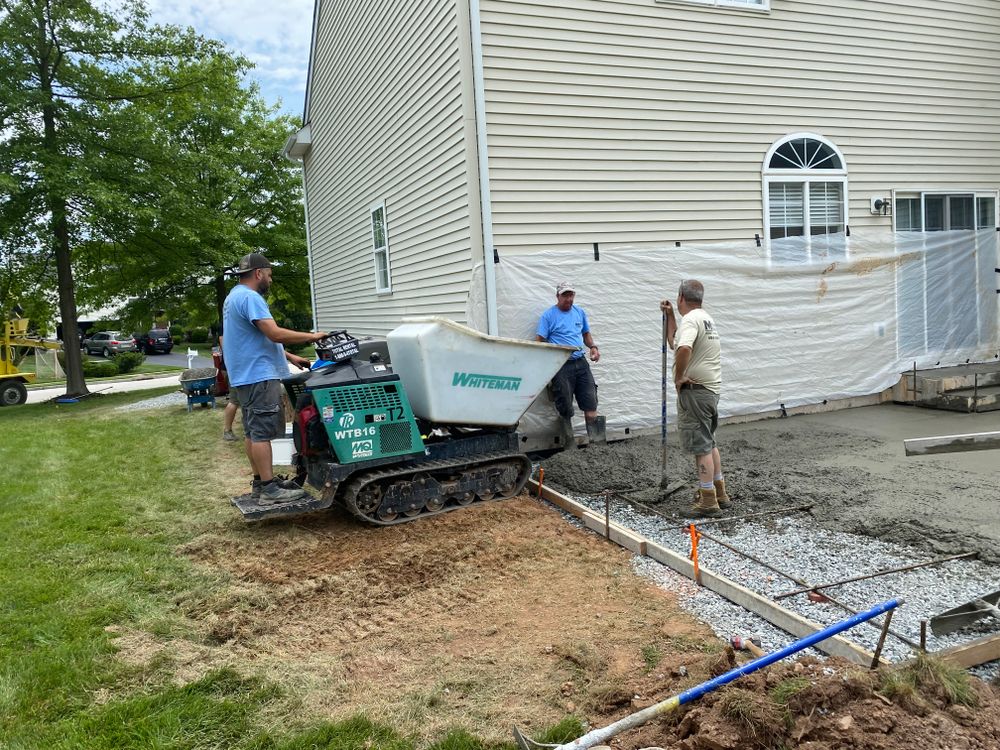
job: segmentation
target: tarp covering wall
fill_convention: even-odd
[[[606,415],[609,428],[643,428],[660,424],[661,300],[665,297],[675,303],[680,280],[694,277],[705,284],[705,309],[714,317],[722,342],[723,382],[720,410],[723,416],[747,414],[875,393],[895,384],[905,369],[994,359],[998,355],[997,231],[985,230],[793,238],[772,241],[771,252],[753,242],[688,244],[677,247],[601,247],[598,261],[591,252],[559,250],[504,257],[495,265],[500,336],[533,339],[539,314],[555,302],[555,284],[566,279],[576,284],[576,303],[586,310],[602,360],[592,367],[599,386],[600,412]],[[469,325],[486,330],[486,312],[482,265],[474,271],[467,311]],[[671,424],[674,418],[672,393],[668,399]]]

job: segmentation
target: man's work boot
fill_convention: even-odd
[[[302,490],[301,485],[292,480],[282,476],[274,476],[275,483],[285,489]],[[262,484],[261,480],[254,479],[251,483],[251,499],[255,501],[259,501],[261,496],[261,490]]]
[[[575,450],[577,447],[576,439],[573,430],[572,419],[567,417],[561,418],[562,428],[562,439],[567,450]]]
[[[689,513],[690,517],[713,517],[718,515],[721,511],[716,496],[716,492],[714,488],[709,489],[699,488],[696,500]]]
[[[604,416],[598,416],[591,420],[587,420],[586,425],[589,442],[596,445],[601,444],[606,444],[607,440],[606,435],[606,425]]]
[[[291,489],[286,487],[282,487],[278,481],[273,481],[266,485],[262,485],[260,491],[259,505],[271,505],[287,503],[302,499],[307,493],[301,489]]]
[[[731,497],[727,494],[725,486],[725,480],[714,480],[714,487],[718,504],[721,509],[725,509],[731,506]]]
[[[225,430],[223,434],[223,440],[231,442],[239,440],[232,430]]]

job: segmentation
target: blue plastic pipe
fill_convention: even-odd
[[[734,680],[768,666],[806,648],[889,611],[903,604],[903,600],[893,599],[834,624],[818,632],[794,642],[777,651],[766,654],[742,666],[737,667],[718,677],[705,682],[678,695],[678,705],[684,705]]]
[[[640,726],[657,716],[669,712],[741,677],[750,674],[842,632],[896,608],[904,603],[902,599],[892,599],[827,627],[822,630],[794,642],[777,651],[767,654],[717,677],[622,719],[610,725],[593,731],[573,741],[557,746],[554,750],[583,750],[604,742],[623,731]],[[515,737],[520,747],[531,750],[517,731]]]

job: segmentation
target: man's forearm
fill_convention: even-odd
[[[667,344],[671,350],[674,350],[674,340],[676,333],[676,321],[672,313],[669,313],[667,319],[666,333],[667,339]]]
[[[686,375],[687,368],[689,364],[691,355],[691,349],[685,345],[676,350],[674,376],[675,382],[680,382]]]
[[[585,345],[589,348],[595,347],[594,341],[592,336],[589,331],[583,335],[583,341]]]
[[[276,343],[280,343],[286,345],[291,345],[306,344],[314,342],[316,338],[316,334],[305,332],[300,332],[288,329],[278,327],[268,338]]]

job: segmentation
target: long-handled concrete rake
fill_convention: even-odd
[[[668,379],[667,361],[668,339],[668,327],[667,312],[661,310],[662,324],[661,359],[661,473],[660,490],[667,490],[669,483],[669,479],[667,475],[667,397],[668,391],[667,387]]]
[[[603,743],[621,732],[641,726],[657,716],[667,713],[741,677],[752,673],[837,634],[894,609],[904,603],[899,599],[892,599],[834,624],[818,632],[794,642],[779,650],[765,655],[715,678],[626,717],[605,727],[594,730],[573,741],[557,745],[548,745],[536,742],[528,738],[515,726],[513,732],[515,742],[521,750],[535,750],[539,748],[554,748],[558,750],[584,750]]]

